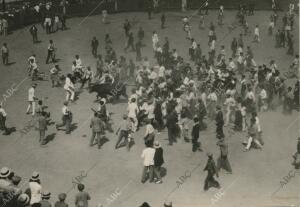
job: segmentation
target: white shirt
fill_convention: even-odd
[[[234,62],[235,61],[231,61],[230,63],[229,61],[229,70],[234,70],[236,66]]]
[[[32,86],[28,91],[28,101],[34,101],[35,95],[35,90]]]
[[[130,103],[128,106],[127,110],[128,112],[128,117],[131,118],[136,118],[137,114],[139,110],[137,104],[135,103]]]
[[[155,115],[154,117],[154,104],[153,104],[148,105],[147,103],[146,110],[148,112],[146,112],[148,115],[148,117],[146,118],[150,119],[154,119]]]
[[[75,58],[76,65],[77,67],[81,67],[82,66],[82,62],[80,58],[76,59]]]
[[[4,118],[5,117],[7,116],[7,115],[4,109],[2,108],[0,108],[0,112]]]
[[[72,89],[70,90],[74,89],[74,86],[72,82],[69,77],[66,77],[64,88],[65,90],[69,90]]]
[[[259,36],[259,28],[257,26],[254,31],[254,34],[258,36]]]
[[[31,205],[35,203],[40,203],[41,199],[42,190],[42,186],[36,182],[29,182],[29,187],[31,191],[31,196],[30,203]]]
[[[144,160],[143,162],[144,166],[149,166],[154,165],[154,159],[155,149],[153,148],[148,148],[150,147],[146,148],[145,148],[142,153],[141,158],[145,159]]]
[[[149,76],[150,81],[151,80],[155,80],[157,77],[157,73],[154,71],[152,71]]]
[[[159,68],[158,77],[164,77],[165,73],[165,68],[166,67],[162,66]]]
[[[210,93],[207,98],[208,99],[212,101],[213,101],[217,102],[217,98],[218,100],[216,93],[214,92],[212,93]]]
[[[159,39],[157,34],[155,34],[157,33],[153,34],[152,38],[152,42],[156,44],[157,42],[158,44]]]
[[[68,115],[69,110],[67,106],[64,105],[62,108],[62,114],[64,115]]]
[[[262,89],[260,93],[261,100],[262,99],[266,99],[267,98],[267,94],[265,89]]]
[[[150,134],[154,133],[155,130],[153,126],[151,125],[153,124],[147,124],[146,126],[146,130],[145,135],[146,137],[149,133]]]

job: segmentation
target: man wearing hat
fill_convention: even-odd
[[[72,116],[72,112],[69,110],[68,105],[68,101],[66,101],[65,100],[64,105],[62,108],[62,123],[56,125],[56,129],[59,130],[60,127],[66,126],[66,134],[70,134],[71,132],[71,128]]]
[[[217,106],[216,109],[216,115],[215,119],[216,123],[216,128],[217,138],[221,138],[225,137],[224,135],[223,128],[224,124],[223,113],[220,106]]]
[[[92,134],[90,142],[90,146],[93,146],[95,137],[97,136],[98,149],[100,149],[101,145],[101,137],[103,136],[104,132],[104,125],[103,121],[99,118],[99,115],[97,111],[96,113],[95,111],[94,116],[91,120],[90,125],[91,130],[92,128]]]
[[[18,204],[17,207],[30,207],[29,200],[30,202],[30,199],[28,195],[24,193],[20,195],[19,194],[17,201]]]
[[[162,183],[161,174],[161,167],[164,163],[163,152],[163,150],[160,143],[157,141],[155,141],[154,144],[155,151],[154,158],[154,176],[157,176],[153,179],[156,179],[156,184],[160,184]]]
[[[36,115],[35,114],[35,101],[37,98],[35,96],[35,89],[37,85],[35,82],[30,89],[29,87],[28,94],[28,99],[29,105],[28,105],[26,113],[29,114],[29,112],[32,106],[32,116]]]
[[[51,194],[51,193],[47,191],[43,191],[42,196],[42,201],[40,203],[40,207],[51,207],[51,203],[49,201]]]
[[[8,180],[9,175],[10,177],[11,171],[10,169],[6,167],[2,167],[0,171],[0,189],[7,189],[10,184],[11,186],[11,183],[9,179]]]
[[[206,191],[211,187],[220,188],[220,184],[215,180],[214,176],[215,174],[218,178],[219,177],[217,169],[215,163],[213,159],[213,154],[211,153],[207,153],[208,158],[207,163],[204,169],[204,171],[207,171],[207,176],[205,180],[204,190]]]
[[[30,205],[33,207],[38,207],[41,201],[42,195],[42,187],[40,183],[39,174],[38,172],[33,172],[31,178],[29,182],[29,187],[31,195],[30,201]]]
[[[192,135],[192,151],[194,152],[198,151],[196,150],[202,151],[201,146],[201,142],[198,142],[200,130],[199,118],[196,115],[193,119],[194,123],[192,130],[191,137]]]
[[[130,141],[129,139],[131,130],[131,126],[128,120],[128,117],[125,113],[123,116],[123,119],[119,127],[116,132],[116,135],[118,135],[118,139],[116,143],[115,148],[116,149],[120,147],[120,143],[124,137],[124,142],[128,151],[130,148]]]
[[[38,122],[39,138],[39,142],[41,146],[46,144],[45,134],[47,129],[48,121],[47,122],[46,112],[43,111],[41,114],[42,115],[38,117]]]
[[[228,144],[226,143],[225,142],[224,138],[221,138],[217,143],[220,149],[220,155],[217,161],[217,168],[218,172],[219,172],[221,168],[222,168],[230,174],[232,174],[232,171],[231,166],[228,159]]]

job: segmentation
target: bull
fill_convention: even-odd
[[[99,97],[108,99],[112,97],[114,99],[118,100],[120,96],[122,96],[126,98],[128,98],[128,96],[126,92],[126,82],[119,82],[115,83],[91,83],[89,87],[89,93],[95,93],[97,94],[96,97],[98,101]]]

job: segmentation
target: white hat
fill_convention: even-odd
[[[9,168],[5,167],[3,167],[2,169],[1,167],[0,174],[0,178],[7,178],[10,174],[11,172]]]

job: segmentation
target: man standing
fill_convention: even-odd
[[[3,130],[4,132],[3,136],[4,135],[8,135],[9,133],[9,132],[6,126],[6,119],[7,115],[5,111],[2,107],[2,104],[0,104],[0,130]]]
[[[148,170],[149,172],[149,181],[152,182],[153,180],[153,171],[154,161],[155,149],[146,145],[146,147],[143,151],[141,157],[144,161],[143,162],[144,165],[143,170],[141,182],[144,183],[146,182],[147,178],[146,179]]]
[[[132,126],[132,132],[135,132],[137,129],[138,124],[137,115],[139,113],[139,109],[136,103],[136,99],[135,98],[131,98],[131,102],[129,104],[127,109],[128,113],[128,118],[130,119]]]
[[[71,127],[72,117],[72,113],[68,108],[68,102],[66,101],[65,100],[64,105],[62,108],[62,123],[56,125],[56,129],[59,130],[60,127],[66,126],[66,134],[70,134],[71,132]]]
[[[92,134],[90,142],[90,144],[91,148],[94,144],[94,140],[97,135],[98,150],[99,149],[101,148],[101,139],[104,133],[104,125],[103,121],[99,118],[99,114],[96,112],[95,111],[94,116],[91,120],[90,127],[92,130]]]
[[[7,43],[3,43],[3,45],[1,49],[2,57],[3,65],[8,65],[9,49],[8,51]]]
[[[37,34],[38,30],[36,26],[34,25],[33,24],[30,28],[30,31],[29,29],[31,36],[32,34],[33,42],[33,43],[37,43],[38,42],[38,38]]]
[[[35,82],[30,89],[29,87],[28,94],[28,100],[29,104],[27,108],[26,114],[27,114],[31,113],[29,112],[31,107],[32,107],[32,116],[36,115],[35,114],[35,101],[37,98],[35,96],[35,89],[37,85]]]
[[[38,119],[38,124],[39,136],[40,136],[39,140],[40,146],[42,146],[46,144],[45,133],[47,129],[47,123],[46,112],[42,112]]]
[[[97,41],[96,37],[93,37],[92,41],[91,42],[92,54],[96,59],[97,55],[97,51],[99,44],[98,39]]]
[[[71,79],[71,74],[67,74],[67,76],[65,80],[64,90],[66,91],[66,101],[70,101],[68,100],[74,101],[75,94],[75,90],[74,85]]]
[[[193,126],[191,135],[192,137],[192,151],[194,152],[198,151],[196,150],[202,151],[201,146],[201,142],[198,142],[200,130],[199,118],[196,115],[193,120],[194,121],[194,125]]]
[[[46,60],[46,64],[48,64],[51,57],[51,59],[54,64],[55,60],[55,56],[54,52],[55,50],[53,40],[49,40],[48,51]]]
[[[165,27],[165,23],[166,19],[165,14],[163,11],[161,18],[161,29],[164,29]]]
[[[167,115],[167,120],[166,125],[168,129],[168,134],[169,144],[170,146],[173,145],[173,142],[176,142],[176,138],[177,124],[178,120],[176,111],[173,109],[174,110]]]
[[[217,161],[217,168],[218,172],[219,172],[221,168],[222,168],[228,172],[228,173],[232,174],[232,171],[231,166],[228,159],[228,145],[229,144],[225,143],[224,137],[217,142],[217,144],[220,149],[220,156]]]
[[[257,43],[261,42],[260,41],[259,34],[259,28],[257,24],[254,31],[254,40],[253,41]]]
[[[220,184],[215,180],[214,175],[216,174],[217,177],[219,177],[217,169],[215,163],[213,159],[213,154],[211,153],[207,153],[208,158],[206,166],[204,169],[204,171],[207,171],[207,176],[205,180],[204,190],[206,191],[211,187],[213,187],[220,188]]]
[[[216,108],[216,119],[215,117],[216,125],[216,130],[217,138],[224,138],[223,125],[224,127],[223,111],[222,113],[221,108],[222,107],[218,106]]]
[[[118,149],[120,147],[120,143],[124,137],[124,142],[126,146],[128,151],[129,151],[130,147],[130,136],[131,128],[130,124],[128,120],[128,117],[125,113],[123,116],[123,119],[117,131],[116,130],[116,135],[118,135],[118,139],[115,146],[115,149]]]

